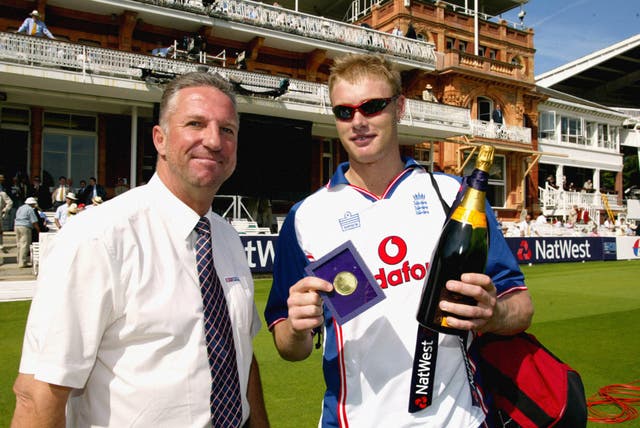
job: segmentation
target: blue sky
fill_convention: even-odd
[[[543,73],[640,33],[640,0],[530,0],[524,7],[526,13],[524,25],[534,29],[535,65],[535,76]],[[517,16],[519,8],[502,15],[507,21],[518,22]]]

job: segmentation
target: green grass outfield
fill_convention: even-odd
[[[547,264],[522,267],[537,310],[530,331],[559,357],[563,359],[581,373],[588,396],[597,392],[598,388],[615,383],[625,383],[640,379],[640,276],[640,261],[617,261],[581,263]],[[255,342],[255,351],[260,365],[267,407],[273,428],[304,428],[317,426],[323,389],[320,352],[315,350],[310,358],[302,362],[292,363],[281,360],[275,351],[270,334],[263,328]],[[23,333],[29,302],[0,303],[0,418],[0,427],[8,426],[14,406],[14,398],[11,389],[17,370]],[[270,285],[270,279],[257,279],[256,284],[256,301],[261,314],[264,307]],[[640,427],[640,419],[614,425],[626,428]],[[607,426],[602,424],[589,423],[590,428]]]

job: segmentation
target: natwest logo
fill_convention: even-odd
[[[527,261],[531,260],[532,252],[527,241],[526,240],[522,240],[518,249],[517,254],[517,259],[520,261]]]
[[[429,262],[412,264],[406,259],[407,253],[407,244],[400,236],[390,236],[382,240],[378,247],[378,254],[381,261],[388,265],[396,268],[388,271],[384,268],[380,268],[378,274],[374,275],[382,289],[386,289],[389,285],[396,286],[412,280],[421,280],[425,278]]]

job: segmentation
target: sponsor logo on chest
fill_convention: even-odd
[[[407,244],[400,236],[390,236],[384,238],[378,246],[378,255],[381,261],[390,267],[384,268],[380,268],[374,276],[381,288],[385,289],[390,286],[394,287],[415,280],[424,280],[430,262],[416,261],[409,260],[407,256]]]

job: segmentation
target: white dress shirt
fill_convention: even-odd
[[[203,312],[194,249],[196,234],[193,230],[199,219],[198,215],[179,200],[154,176],[147,185],[136,188],[83,214],[60,231],[52,245],[42,257],[37,292],[31,307],[25,336],[20,372],[33,374],[41,381],[73,388],[67,408],[67,425],[75,427],[210,427],[209,399],[211,384],[203,325]],[[243,421],[248,419],[247,383],[253,353],[252,340],[261,326],[253,298],[253,282],[242,245],[236,231],[225,221],[210,211],[207,215],[212,225],[213,258],[228,304],[234,337],[243,403]]]

